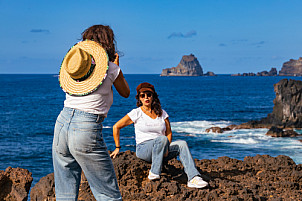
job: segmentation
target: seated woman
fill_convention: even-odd
[[[182,140],[172,142],[172,133],[167,113],[162,108],[157,94],[153,85],[145,82],[138,85],[136,98],[138,108],[134,109],[116,123],[113,127],[113,132],[116,148],[111,155],[114,159],[120,150],[120,129],[134,123],[135,128],[136,150],[136,156],[148,162],[152,162],[151,169],[148,176],[149,180],[159,179],[160,177],[162,167],[163,159],[170,159],[179,155],[180,160],[184,167],[184,170],[187,175],[189,181],[187,185],[194,188],[202,188],[208,185],[200,176],[200,174],[196,167],[186,142]]]

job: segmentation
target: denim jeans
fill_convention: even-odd
[[[136,153],[137,157],[144,160],[148,162],[152,162],[151,169],[150,171],[155,174],[160,175],[162,166],[163,160],[169,160],[178,156],[181,162],[184,167],[184,170],[187,175],[189,181],[195,177],[195,176],[200,175],[199,171],[197,170],[193,159],[189,150],[188,146],[186,142],[182,140],[174,141],[170,145],[167,136],[160,136],[155,139],[146,141],[136,145]],[[167,150],[169,150],[169,153],[167,157],[163,157]]]
[[[107,150],[107,148],[102,136],[102,122],[105,117],[65,107],[61,112],[57,119],[54,132],[53,147],[52,151],[53,159],[55,182],[56,201],[65,200],[77,200],[82,171],[84,172],[93,194],[96,200],[122,200],[112,162]]]

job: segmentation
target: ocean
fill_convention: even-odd
[[[126,99],[119,96],[114,88],[114,102],[104,123],[103,135],[109,151],[115,148],[112,134],[112,126],[121,118],[136,107],[135,90],[137,85],[142,82],[149,82],[153,84],[159,96],[162,106],[168,113],[172,128],[173,140],[181,139],[187,141],[193,157],[199,159],[214,159],[224,156],[243,160],[245,156],[251,156],[267,154],[272,156],[285,155],[289,156],[298,164],[302,163],[302,148],[301,137],[293,138],[274,138],[265,135],[268,129],[243,129],[226,132],[222,134],[206,133],[206,129],[213,126],[224,127],[231,124],[238,124],[253,120],[261,119],[273,111],[273,101],[275,97],[273,85],[282,79],[293,79],[302,80],[302,77],[233,77],[229,75],[220,75],[213,77],[161,77],[157,75],[142,75],[126,74],[125,77],[129,84],[131,92],[130,97]],[[5,170],[8,166],[25,168],[32,172],[34,180],[33,185],[42,178],[53,171],[51,152],[54,125],[57,117],[63,107],[63,103],[65,96],[59,85],[57,75],[7,75],[1,74],[0,79],[1,92],[0,100],[0,169]],[[121,151],[131,150],[135,151],[134,127],[131,125],[121,130]]]

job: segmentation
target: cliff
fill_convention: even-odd
[[[276,94],[276,98],[274,99],[274,103],[273,112],[269,114],[266,118],[262,119],[259,123],[267,124],[271,124],[277,126],[285,128],[302,128],[302,81],[294,80],[283,79],[274,85],[274,90]]]
[[[160,180],[154,181],[149,181],[147,177],[151,164],[137,158],[134,152],[126,151],[119,154],[113,161],[114,167],[118,181],[120,190],[124,201],[128,201],[139,200],[143,201],[152,200],[165,200],[174,201],[185,200],[189,201],[210,200],[286,200],[301,200],[302,196],[301,192],[302,188],[302,164],[296,165],[292,159],[286,156],[271,157],[267,155],[258,155],[254,157],[246,156],[243,161],[226,157],[221,157],[214,159],[195,160],[196,166],[204,179],[209,182],[209,187],[204,189],[187,188],[187,178],[182,165],[178,160],[174,159],[163,165],[163,169]],[[53,173],[43,178],[32,188],[30,196],[32,200],[54,200],[55,196],[54,190]],[[79,194],[79,200],[91,201],[95,200],[92,194],[87,181],[83,174]]]
[[[203,70],[196,57],[192,54],[191,55],[187,55],[183,56],[180,62],[176,67],[168,68],[162,70],[161,76],[202,76],[203,74]]]
[[[301,57],[297,60],[291,59],[283,64],[283,65],[280,71],[279,72],[279,76],[302,76],[302,57]]]

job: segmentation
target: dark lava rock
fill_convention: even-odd
[[[277,157],[273,157],[266,155],[248,156],[244,158],[244,161],[225,157],[210,160],[206,159],[200,160],[195,160],[196,166],[204,179],[209,182],[209,187],[202,189],[187,188],[187,177],[180,162],[174,159],[164,163],[160,180],[150,182],[147,178],[148,172],[150,168],[150,164],[137,158],[134,152],[127,151],[118,154],[117,158],[113,159],[114,166],[122,196],[124,201],[141,200],[170,200],[174,201],[183,200],[189,201],[206,200],[282,200],[302,200],[302,164],[296,165],[292,159],[286,156],[281,155]],[[94,200],[87,182],[83,175],[80,190],[80,200]],[[41,193],[45,189],[52,189],[44,186],[40,186],[40,182],[34,187],[39,188]],[[49,192],[47,197],[41,199],[46,200],[54,197]],[[84,182],[86,187],[82,188]],[[51,181],[49,184],[53,185]]]
[[[11,201],[26,201],[28,198],[28,194],[33,180],[32,175],[28,170],[20,168],[16,168],[8,167],[5,171],[1,170],[0,171],[0,200]]]
[[[201,76],[203,75],[203,71],[202,68],[197,59],[193,54],[189,55],[184,55],[181,60],[177,67],[167,68],[162,70],[161,76]]]
[[[267,71],[258,72],[257,75],[258,76],[277,76],[278,74],[277,73],[277,69],[275,68],[271,68],[271,70],[269,72]]]
[[[203,75],[205,76],[215,76],[217,75],[213,72],[209,71],[205,74]]]
[[[245,73],[241,74],[239,73],[230,75],[233,76],[275,76],[279,75],[277,73],[277,69],[275,68],[271,68],[271,70],[269,72],[267,71],[258,72],[257,74],[251,72],[249,73]]]
[[[270,72],[269,70],[268,76],[277,76],[278,74],[277,69],[275,68],[271,68]]]
[[[267,135],[274,137],[295,137],[299,135],[294,131],[292,130],[284,130],[281,128],[280,128],[273,126],[273,128],[272,126],[266,134]]]

